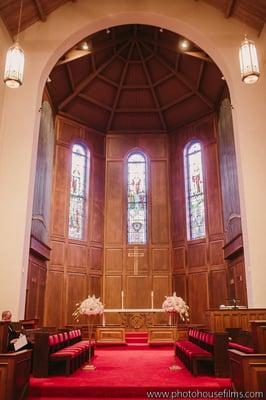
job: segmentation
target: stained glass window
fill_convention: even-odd
[[[128,243],[135,243],[142,244],[146,243],[147,229],[146,225],[147,217],[147,204],[146,181],[146,159],[144,155],[138,152],[129,155],[127,164],[128,170],[127,169],[128,179],[128,196],[127,219],[128,226],[127,230],[128,234]]]
[[[69,219],[69,238],[77,239],[79,240],[83,239],[84,235],[85,210],[86,208],[86,191],[87,165],[89,153],[85,147],[79,144],[74,144],[72,148],[71,178],[70,189],[70,196]]]
[[[193,240],[205,237],[205,215],[204,192],[203,176],[202,159],[202,153],[201,144],[198,142],[193,142],[187,146],[184,153],[185,168],[186,174],[186,178],[187,222],[188,240]]]

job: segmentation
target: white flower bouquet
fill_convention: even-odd
[[[94,294],[93,296],[89,296],[85,299],[79,303],[76,304],[77,307],[73,313],[73,317],[78,321],[78,319],[81,315],[85,315],[89,316],[102,314],[104,311],[104,307],[100,300],[100,298],[96,298]]]
[[[181,297],[177,297],[175,292],[174,294],[173,292],[173,296],[165,296],[165,300],[162,305],[162,309],[163,308],[165,312],[172,313],[177,313],[179,314],[182,321],[189,321],[189,308],[185,302]]]

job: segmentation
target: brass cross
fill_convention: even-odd
[[[138,258],[140,257],[144,257],[144,253],[140,253],[138,248],[139,247],[135,246],[133,248],[133,253],[128,252],[128,257],[134,257],[134,275],[138,275]]]

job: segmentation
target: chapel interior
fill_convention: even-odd
[[[34,376],[31,386],[49,375],[54,353],[59,349],[53,337],[63,333],[69,344],[84,343],[63,359],[65,375],[74,376],[85,361],[100,358],[105,347],[119,348],[139,340],[155,349],[165,347],[183,366],[194,377],[201,375],[229,379],[218,387],[241,391],[256,390],[266,393],[266,301],[252,302],[250,278],[253,260],[250,248],[246,218],[248,203],[241,197],[245,189],[242,166],[243,154],[238,155],[239,141],[235,128],[234,114],[241,107],[232,99],[230,84],[223,69],[197,41],[164,25],[148,23],[142,17],[131,22],[109,24],[80,37],[66,49],[59,51],[41,86],[40,105],[34,112],[38,117],[34,167],[30,171],[32,175],[31,205],[28,223],[25,285],[21,287],[23,303],[18,310],[11,310],[16,316],[15,329],[22,330],[33,343],[33,350],[18,351],[7,361],[8,323],[0,321],[0,377],[3,399],[40,399],[32,387],[28,396],[30,373]],[[23,2],[7,0],[0,4],[1,28],[12,38],[21,33],[21,37],[32,51],[33,35],[27,40],[27,31],[37,26],[36,38],[46,24],[64,20],[64,9],[67,16],[87,11],[84,0],[27,0]],[[245,0],[189,0],[192,9],[202,7],[217,15],[217,21],[249,30],[257,40],[265,41],[266,4],[264,0],[249,2]],[[100,298],[105,310],[104,315],[97,315],[90,328],[87,316],[73,317],[74,310],[88,295]],[[178,314],[161,312],[166,296],[180,296],[190,308],[184,322]],[[253,85],[242,84],[250,95],[253,86],[265,83],[263,76]],[[7,381],[1,371],[6,361],[11,373]],[[181,340],[200,347],[201,354],[196,353]],[[7,389],[13,385],[21,394],[20,398]],[[265,74],[265,48],[260,65]],[[10,98],[7,93],[0,102],[0,108]],[[21,12],[20,29],[17,25],[19,4]],[[0,295],[1,309],[6,305],[6,299]],[[17,381],[17,369],[25,381]],[[24,372],[16,366],[24,364]]]

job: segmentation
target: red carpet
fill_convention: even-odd
[[[60,376],[47,378],[31,378],[30,393],[30,399],[51,400],[60,400],[67,398],[78,399],[82,397],[91,400],[94,398],[117,399],[136,398],[147,398],[147,392],[152,391],[173,392],[177,390],[183,391],[190,390],[200,390],[212,392],[219,391],[231,387],[230,379],[205,376],[194,377],[178,362],[182,369],[176,372],[171,372],[168,367],[173,364],[174,358],[172,349],[162,349],[164,348],[142,350],[128,351],[114,347],[110,349],[97,349],[96,357],[94,359],[94,363],[97,369],[92,372],[79,370],[69,377]]]

